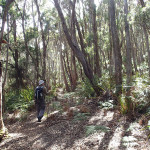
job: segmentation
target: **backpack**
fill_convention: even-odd
[[[35,99],[38,100],[42,100],[43,98],[43,86],[41,87],[42,86],[38,86],[35,91]]]

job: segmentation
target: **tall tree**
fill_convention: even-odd
[[[101,77],[101,73],[100,60],[98,48],[98,37],[97,28],[96,13],[96,4],[95,6],[94,0],[89,0],[91,8],[92,17],[92,21],[93,35],[94,50],[94,70],[95,74],[96,74],[100,77]]]
[[[122,60],[121,51],[119,43],[119,39],[117,29],[116,23],[115,8],[115,4],[114,0],[109,0],[109,4],[110,18],[111,29],[112,35],[113,47],[115,63],[115,78],[116,88],[116,92],[117,94],[121,94],[122,92]]]
[[[146,46],[148,54],[148,62],[149,74],[149,78],[150,76],[150,53],[149,40],[149,35],[148,35],[145,21],[144,19],[142,23],[143,28],[146,41]],[[140,0],[141,6],[144,7],[145,7],[145,4],[143,0]],[[145,14],[144,15],[145,17]]]
[[[19,59],[19,56],[18,47],[13,48],[15,49],[15,58],[14,59],[15,63],[15,67],[16,81],[16,86],[17,92],[20,88],[20,84],[19,77],[20,72],[19,67],[19,61],[18,63]],[[14,43],[17,44],[17,33],[16,28],[17,30],[16,20],[13,14],[13,30],[14,34],[13,32],[14,39]]]
[[[38,15],[38,19],[40,23],[41,33],[42,37],[43,49],[43,59],[42,72],[42,76],[45,81],[46,77],[46,59],[47,49],[46,46],[47,48],[46,43],[45,39],[46,41],[44,33],[43,25],[41,17],[41,15],[39,7],[37,0],[35,0],[35,2],[37,9]]]
[[[54,0],[55,6],[57,10],[62,23],[63,28],[66,38],[71,49],[78,59],[81,63],[84,70],[85,75],[86,75],[90,82],[93,88],[97,94],[98,95],[100,95],[100,92],[104,91],[99,87],[97,85],[94,80],[93,72],[92,71],[88,63],[87,62],[86,58],[80,49],[76,39],[73,40],[70,35],[67,27],[65,19],[60,6],[58,2],[58,0]]]
[[[35,62],[35,66],[36,74],[35,72],[36,83],[38,86],[39,76],[39,53],[38,40],[36,36],[35,41],[35,45],[34,43],[36,55]],[[32,10],[33,24],[34,30],[36,35],[36,27],[38,31],[38,29],[36,25],[35,19],[34,8],[34,1],[32,1]]]
[[[128,13],[128,4],[127,0],[124,0],[124,7],[125,19],[124,17],[125,22],[125,26],[126,40],[126,65],[127,79],[127,85],[130,85],[131,83],[132,73],[132,69],[131,54],[131,43],[129,29],[129,24],[127,19]]]
[[[12,4],[14,0],[7,0],[5,5],[4,8],[4,9],[2,17],[2,25],[0,35],[0,56],[1,54],[1,49],[3,41],[3,36],[4,28],[6,20],[6,17],[11,4]],[[6,130],[4,126],[2,114],[2,63],[0,60],[0,129],[1,133],[4,133],[0,136],[3,136],[5,134]]]

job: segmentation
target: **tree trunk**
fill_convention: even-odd
[[[101,68],[99,62],[100,64],[100,61],[98,49],[98,38],[97,29],[96,14],[96,5],[94,4],[94,0],[92,0],[88,1],[92,4],[90,4],[91,8],[92,20],[93,36],[94,50],[94,73],[98,75],[98,77],[101,77]]]
[[[150,76],[150,51],[149,42],[149,38],[146,27],[145,21],[144,20],[142,24],[144,32],[146,41],[146,46],[148,54],[148,64],[149,74],[149,78]],[[143,0],[140,0],[142,7],[145,7],[145,4]]]
[[[28,50],[29,52],[28,48],[28,44],[25,31],[25,12],[26,0],[24,2],[23,10],[22,19],[22,23],[23,35],[25,44],[26,52],[26,73],[28,73],[28,67],[29,55]]]
[[[127,79],[127,85],[130,85],[131,84],[132,76],[132,69],[131,54],[131,43],[129,29],[129,24],[127,20],[128,10],[128,5],[127,0],[124,0],[124,7],[125,19],[124,17],[125,22],[125,26],[126,40],[126,65]]]
[[[131,35],[131,39],[132,43],[131,42],[132,52],[133,64],[135,73],[138,71],[137,66],[136,52],[134,51],[136,51],[133,44],[133,37]]]
[[[114,68],[113,70],[114,66],[113,63],[114,65],[113,61],[114,63],[113,58],[113,50],[112,41],[112,37],[111,32],[112,34],[111,30],[110,19],[110,17],[109,18],[108,22],[109,26],[109,38],[110,48],[109,52],[110,50],[109,55],[109,74],[111,79],[113,76],[113,72]],[[109,12],[108,10],[108,15],[109,17],[110,15],[110,10]],[[112,86],[112,82],[110,82],[111,87]]]
[[[84,55],[87,56],[85,49],[85,45],[82,34],[80,28],[76,15],[75,8],[75,1],[73,4],[71,0],[70,1],[72,7],[73,15],[74,13],[73,20],[73,24],[76,25],[78,33],[79,36],[81,49]]]
[[[46,48],[45,37],[43,29],[43,24],[41,18],[41,16],[38,3],[37,0],[35,0],[36,8],[37,6],[38,17],[40,24],[42,38],[43,46],[43,59],[42,72],[42,76],[45,81],[46,77],[45,79],[46,74],[46,55],[47,51]]]
[[[58,1],[59,0],[54,0],[55,6],[57,10],[62,23],[63,29],[67,40],[69,45],[71,48],[71,49],[78,59],[81,63],[84,70],[85,75],[86,75],[90,82],[97,95],[100,95],[100,92],[104,91],[103,90],[95,84],[92,70],[91,69],[89,66],[89,64],[88,64],[86,59],[84,55],[80,49],[77,43],[77,40],[74,41],[71,37],[68,30],[65,20],[65,19],[59,4]]]
[[[120,95],[122,92],[122,61],[121,50],[120,48],[118,35],[117,30],[116,24],[115,9],[115,5],[114,0],[109,0],[109,6],[110,16],[111,28],[112,36],[113,44],[113,48],[115,60],[115,75],[116,91],[117,95]]]
[[[9,53],[8,54],[9,46],[9,45],[7,45],[7,49],[6,62],[6,67],[4,77],[3,84],[2,85],[2,89],[4,89],[6,81],[7,76],[8,64],[8,59]],[[7,12],[7,41],[9,44],[9,16]],[[3,95],[4,95],[4,94],[3,93]],[[4,98],[3,99],[4,101]]]
[[[36,85],[38,85],[39,77],[39,51],[37,38],[35,38],[35,45],[34,43],[36,55],[35,61],[35,65],[36,75],[35,74],[36,78]],[[36,28],[36,24],[35,19],[34,10],[33,3],[34,3],[32,0],[32,12],[33,16],[32,14],[33,18],[33,24],[34,30]]]
[[[72,82],[71,83],[72,91],[74,91],[76,87],[77,83],[77,77],[76,66],[74,53],[71,51],[71,70],[70,74],[71,76],[71,80]],[[76,34],[75,25],[79,26],[78,25],[78,24],[75,11],[75,6],[76,0],[74,0],[73,3],[72,20],[71,24],[72,30],[72,36],[73,34],[72,38],[75,39],[76,39]],[[80,41],[84,42],[81,40],[81,39],[80,37]],[[82,46],[83,48],[83,45]]]
[[[61,68],[62,72],[65,85],[67,93],[68,92],[70,91],[66,77],[64,68],[63,61],[62,51],[62,47],[61,46],[59,47],[60,53],[60,58]]]
[[[6,132],[3,121],[2,112],[2,63],[0,60],[0,128],[1,134],[0,138],[4,137],[3,136]],[[6,3],[4,10],[4,12],[2,18],[2,25],[0,35],[0,56],[1,54],[1,49],[3,37],[4,28],[7,14],[9,9],[9,7],[14,0],[7,0]]]
[[[8,64],[9,50],[8,52],[9,48],[9,46],[7,43],[7,49],[6,62],[6,66],[5,70],[4,77],[2,85],[2,93],[3,97],[2,95],[3,103],[3,107],[2,105],[3,109],[3,113],[5,110],[4,111],[5,101],[5,90],[4,89],[6,81],[7,76]],[[7,12],[7,41],[9,44],[9,16]]]
[[[137,60],[136,47],[134,49],[134,44],[133,44],[135,40],[134,39],[134,35],[132,27],[131,26],[131,31],[132,35],[131,38],[132,44],[131,45],[133,50],[132,51],[133,62],[135,71],[136,73],[138,71],[137,66]]]
[[[18,54],[18,50],[15,46],[15,55],[14,62],[15,60],[15,65],[16,79],[16,91],[18,92],[20,88],[19,75],[20,71],[19,73],[19,66],[18,61],[19,57]],[[14,43],[16,44],[17,43],[16,30],[17,26],[16,25],[16,21],[13,15],[13,28],[14,36],[13,34],[14,38]]]

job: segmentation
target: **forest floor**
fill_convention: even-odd
[[[11,122],[6,121],[5,124],[9,132],[8,137],[3,140],[0,144],[0,150],[150,150],[150,142],[147,138],[146,134],[146,130],[143,130],[144,127],[140,125],[138,120],[133,122],[129,121],[126,117],[120,114],[118,110],[115,109],[109,110],[97,108],[89,107],[91,109],[90,114],[86,113],[76,113],[79,115],[74,115],[71,111],[67,113],[59,113],[58,111],[52,112],[48,116],[44,116],[44,117],[41,123],[37,123],[36,112],[34,111],[30,112],[27,117],[24,121],[18,121],[10,123]]]

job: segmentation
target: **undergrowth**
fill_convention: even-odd
[[[31,108],[34,104],[34,92],[33,88],[29,88],[25,89],[21,89],[19,92],[13,91],[11,91],[5,95],[5,110],[9,112],[14,112],[15,110],[19,110],[23,112]]]
[[[85,127],[86,131],[86,136],[88,136],[95,133],[96,132],[100,131],[103,132],[107,132],[111,130],[108,128],[109,127],[99,125],[93,126],[95,125],[89,125],[91,126],[87,126]]]

